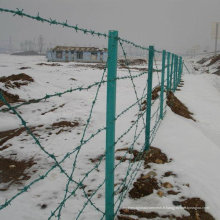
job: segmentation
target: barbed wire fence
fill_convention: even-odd
[[[61,220],[64,207],[69,199],[76,195],[76,192],[82,191],[85,201],[75,217],[74,218],[79,219],[84,212],[88,205],[92,206],[100,218],[110,220],[114,219],[134,181],[144,160],[138,160],[149,148],[153,141],[160,124],[166,113],[167,91],[175,91],[181,79],[183,68],[183,62],[181,57],[169,52],[156,50],[153,46],[145,47],[125,39],[119,37],[117,31],[111,31],[107,34],[79,27],[78,25],[70,25],[67,21],[61,22],[51,18],[47,19],[40,16],[39,13],[35,16],[30,15],[19,9],[13,10],[0,8],[0,12],[13,14],[15,16],[25,17],[34,20],[52,25],[58,25],[67,28],[73,29],[74,31],[100,38],[104,38],[108,40],[108,58],[105,66],[99,81],[83,87],[70,88],[64,91],[46,95],[40,98],[32,100],[15,105],[11,105],[5,98],[0,90],[0,100],[5,104],[0,110],[2,113],[10,111],[15,114],[29,135],[32,137],[36,144],[54,163],[46,172],[22,188],[20,191],[0,205],[0,211],[9,206],[17,197],[26,192],[38,182],[46,178],[54,169],[58,168],[66,180],[65,188],[62,199],[51,213],[48,219],[56,218]],[[77,92],[89,91],[94,87],[96,90],[82,134],[79,145],[75,147],[72,151],[66,153],[60,161],[56,156],[45,149],[40,140],[31,130],[27,123],[18,110],[21,106],[28,105],[51,99],[53,97],[62,97],[66,94]],[[106,152],[98,158],[94,166],[88,170],[84,170],[84,175],[79,181],[75,174],[76,166],[79,161],[79,154],[95,137],[106,131]],[[86,138],[87,131],[92,119],[94,108],[100,94],[100,90],[103,85],[107,85],[107,91],[106,126],[100,128]],[[131,86],[134,93],[135,101],[116,115],[116,82],[129,80]],[[128,158],[125,173],[120,184],[115,186],[114,177],[122,165],[124,161],[123,159],[115,161],[115,147],[126,135],[130,134],[133,130],[132,140],[122,158]],[[142,72],[133,75],[125,45],[139,49],[142,53],[146,55],[148,67]],[[85,189],[85,182],[92,173],[98,169],[104,163],[106,164],[105,173],[105,178],[97,186],[89,196]],[[132,109],[136,109],[136,120],[121,133],[115,134],[115,130],[116,122]],[[128,71],[126,76],[117,76],[118,50],[119,48],[123,57],[123,61],[124,69]],[[97,205],[94,197],[105,185],[105,204],[104,209]],[[139,152],[137,157],[133,161],[130,152],[136,147],[137,143],[144,135],[144,145],[139,147]],[[139,91],[135,79],[146,76],[147,78],[145,86]],[[69,173],[63,166],[63,163],[71,157],[73,155],[72,167]],[[156,98],[152,99],[152,93],[158,89],[159,94]],[[162,67],[160,70],[157,62],[161,62]],[[107,74],[107,80],[104,79]]]

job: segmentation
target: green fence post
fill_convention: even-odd
[[[160,100],[160,119],[163,119],[163,110],[164,94],[164,81],[165,71],[165,67],[166,63],[165,65],[166,59],[166,52],[167,51],[163,50],[162,55],[162,66],[161,85]]]
[[[177,55],[174,55],[174,65],[173,78],[173,92],[175,92],[176,84],[176,70],[177,66],[176,65],[177,61],[176,57],[177,59]]]
[[[171,65],[170,79],[170,81],[169,86],[170,84],[170,90],[172,90],[172,86],[173,78],[172,80],[173,76],[174,62],[174,54],[172,54]]]
[[[148,66],[148,75],[147,86],[148,84],[147,93],[147,103],[146,118],[146,122],[145,139],[145,151],[149,150],[150,144],[150,134],[151,116],[151,110],[152,92],[152,87],[153,69],[154,51],[154,46],[149,46]]]
[[[167,52],[167,93],[170,89],[170,52]]]
[[[179,78],[178,85],[180,83],[182,71],[182,57],[180,57],[179,64]]]
[[[115,123],[116,101],[116,87],[117,67],[117,61],[118,39],[118,31],[109,31],[108,48],[108,61],[107,65],[108,69],[107,80],[107,102],[106,125],[106,164],[105,177],[106,181],[105,186],[105,206],[106,220],[114,220],[114,168],[115,134]]]

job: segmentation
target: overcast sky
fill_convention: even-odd
[[[63,21],[67,19],[70,24],[78,24],[79,26],[107,33],[111,29],[118,30],[120,36],[146,46],[151,44],[155,45],[159,49],[163,48],[174,52],[183,52],[199,44],[203,50],[209,45],[209,50],[213,50],[215,41],[211,39],[211,28],[212,22],[220,21],[220,0],[0,0],[0,7],[12,9],[24,9],[24,12],[35,15],[39,12],[41,16],[48,18],[50,17]],[[13,45],[19,45],[21,41],[37,38],[41,33],[46,42],[52,42],[53,44],[66,45],[90,46],[95,45],[106,46],[106,40],[93,39],[87,36],[85,37],[81,34],[77,34],[71,30],[39,23],[38,22],[4,13],[0,13],[0,26],[1,30],[0,39],[0,46],[7,45],[11,36]]]

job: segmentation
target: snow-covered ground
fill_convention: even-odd
[[[176,92],[176,96],[194,113],[195,122],[177,115],[168,108],[166,116],[162,122],[152,145],[159,148],[173,159],[172,163],[152,165],[159,177],[165,171],[169,170],[178,174],[178,179],[171,184],[190,184],[190,188],[183,186],[181,195],[159,198],[156,192],[139,200],[132,200],[127,195],[122,207],[155,207],[168,206],[173,207],[172,201],[178,197],[184,196],[189,197],[199,197],[206,202],[207,209],[216,219],[220,219],[219,201],[220,193],[218,168],[220,164],[220,80],[220,76],[197,72],[189,75],[184,69],[184,86],[181,90]],[[40,136],[40,142],[47,151],[55,154],[57,161],[61,160],[67,152],[71,152],[79,145],[97,88],[97,86],[87,91],[75,92],[66,94],[61,97],[56,97],[37,103],[20,107],[19,112],[26,121],[28,126],[44,125],[36,131]],[[26,100],[43,97],[47,94],[51,94],[80,86],[86,86],[101,79],[103,71],[95,68],[76,67],[74,63],[61,63],[62,66],[41,66],[36,64],[46,61],[44,57],[24,57],[4,55],[0,55],[0,76],[7,76],[24,72],[33,78],[35,82],[17,89],[9,89],[8,91],[14,94],[18,94],[21,98]],[[49,173],[48,177],[34,184],[28,192],[24,193],[12,201],[11,205],[0,211],[0,219],[25,220],[47,219],[63,199],[67,181],[66,176],[57,168]],[[32,138],[24,133],[8,141],[12,146],[0,152],[3,157],[12,157],[20,160],[34,157],[37,164],[32,167],[30,171],[37,170],[25,184],[27,184],[42,175],[53,165],[53,161],[35,144]],[[105,152],[105,131],[102,131],[93,139],[82,147],[76,163],[76,167],[73,177],[78,183],[95,164],[90,161]],[[105,127],[106,95],[106,85],[104,84],[100,89],[96,104],[93,110],[91,121],[86,131],[85,140],[99,129]],[[117,81],[117,114],[121,113],[125,108],[135,103],[136,99],[131,80],[127,79]],[[74,219],[87,201],[84,197],[83,191],[79,189],[74,196],[67,201],[62,212],[62,219]],[[132,125],[131,121],[136,121],[139,108],[137,104],[131,109],[116,121],[116,140]],[[99,168],[93,171],[84,182],[86,192],[94,190],[104,181],[105,164],[103,159]],[[0,131],[21,127],[20,121],[15,115],[7,113],[0,113]],[[69,129],[56,135],[59,129],[47,130],[50,125],[60,121],[78,121],[80,126]],[[99,219],[101,215],[90,203],[85,209],[79,219]],[[133,140],[135,127],[117,143],[116,149],[130,146]],[[1,191],[0,204],[14,195],[23,187],[14,185],[6,191]],[[102,186],[92,200],[98,208],[104,211],[104,186]],[[125,162],[116,168],[115,183],[121,183],[129,164]],[[134,79],[138,96],[141,96],[147,80],[147,74]],[[76,154],[74,154],[61,165],[70,176]],[[186,214],[184,210],[162,210],[155,210],[161,213],[173,213],[177,215]],[[134,147],[139,150],[144,143],[143,132]],[[122,69],[118,71],[118,76],[127,76],[129,71]],[[76,186],[72,182],[68,191],[72,191]],[[140,118],[138,132],[142,129],[143,125]],[[137,176],[141,173],[148,171],[141,168]],[[32,69],[18,70],[24,66]],[[135,76],[140,71],[131,71]],[[154,76],[154,86],[158,77]],[[43,209],[41,208],[44,203],[48,206]],[[5,89],[3,84],[0,84],[0,88]],[[55,111],[48,112],[52,109],[58,107]],[[4,188],[4,184],[0,184],[0,188]],[[170,177],[167,181],[173,181]]]

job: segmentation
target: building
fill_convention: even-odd
[[[57,62],[69,62],[73,61],[78,62],[86,62],[95,63],[106,62],[107,60],[107,50],[106,48],[102,49],[93,47],[78,47],[60,46],[56,46],[56,47],[50,50],[48,50],[46,55],[48,60],[48,61]]]

